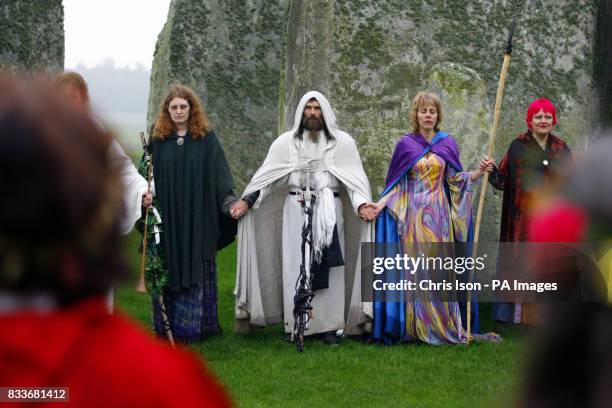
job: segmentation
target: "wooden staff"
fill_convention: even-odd
[[[145,214],[143,237],[141,262],[139,280],[135,291],[142,293],[146,293],[147,291],[145,283],[145,268],[147,252],[148,217],[149,217],[150,207],[146,207]],[[172,347],[175,347],[175,342],[168,318],[163,295],[159,293],[156,300],[160,309],[160,313],[162,320],[163,329],[169,342]],[[148,144],[145,139],[144,132],[140,132],[140,136],[145,154],[145,158],[147,165],[147,193],[151,194],[152,165],[151,160],[151,155]]]
[[[497,130],[500,118],[502,102],[506,78],[512,53],[512,40],[513,34],[516,24],[516,17],[509,33],[507,44],[504,54],[504,58],[501,70],[498,86],[495,105],[493,121],[490,131],[487,154],[487,158],[492,157],[494,150]],[[481,220],[487,186],[488,182],[489,172],[484,173],[480,194],[475,227],[472,257],[476,257],[478,245]],[[467,304],[467,343],[469,346],[471,339],[471,308],[472,292],[468,289]],[[470,269],[468,282],[472,282],[473,273]]]
[[[145,207],[145,215],[142,248],[142,252],[140,268],[139,279],[135,291],[141,293],[146,293],[147,291],[145,283],[145,268],[147,251],[148,218],[150,207]],[[143,147],[145,151],[145,159],[147,163],[147,194],[151,194],[151,188],[152,168],[150,160],[151,160],[146,141],[144,136],[144,132],[140,132],[140,136]]]

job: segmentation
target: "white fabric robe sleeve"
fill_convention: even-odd
[[[135,223],[141,217],[141,206],[142,196],[147,190],[147,182],[138,172],[130,157],[125,153],[119,143],[114,138],[109,150],[109,155],[112,165],[118,168],[123,188],[123,193],[124,215],[121,221],[120,228],[121,234],[128,234],[132,229]]]
[[[355,212],[357,215],[359,207],[363,204],[368,203],[368,199],[362,194],[357,191],[348,189],[348,193],[349,197],[353,206]]]
[[[359,206],[363,204],[371,201],[371,193],[370,186],[361,161],[357,148],[353,139],[347,134],[338,130],[338,151],[342,152],[335,154],[328,165],[336,177],[346,186],[355,214],[357,214]]]
[[[260,205],[263,200],[271,193],[275,191],[280,188],[287,186],[289,177],[289,175],[285,175],[259,190],[260,193],[258,198],[254,204],[252,208],[258,209]]]

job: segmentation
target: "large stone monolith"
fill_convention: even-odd
[[[0,2],[0,71],[21,72],[53,72],[62,71],[64,64],[64,51],[63,8],[61,0],[7,0]]]

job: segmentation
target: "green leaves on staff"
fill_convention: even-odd
[[[162,295],[168,283],[168,273],[164,266],[165,264],[165,254],[162,244],[156,244],[155,236],[156,232],[161,233],[163,226],[163,222],[158,221],[157,217],[150,215],[146,218],[148,226],[147,229],[147,240],[145,268],[145,283],[147,291],[155,298]],[[147,161],[143,155],[138,167],[138,171],[143,177],[147,178]],[[137,228],[142,234],[144,230],[145,216],[138,221]],[[153,211],[152,208],[160,208],[158,199],[154,197],[152,206],[143,211]],[[142,253],[142,243],[140,250]],[[161,219],[162,214],[159,211]]]

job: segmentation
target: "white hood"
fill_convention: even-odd
[[[252,208],[257,208],[268,192],[270,186],[274,181],[296,169],[298,164],[298,153],[295,138],[299,130],[305,106],[310,99],[314,98],[319,102],[324,120],[328,130],[334,141],[328,148],[331,154],[326,155],[326,163],[330,172],[351,190],[356,191],[363,197],[366,202],[371,201],[371,195],[370,186],[366,176],[354,141],[349,134],[338,129],[336,123],[336,117],[327,98],[318,91],[309,91],[302,97],[296,109],[293,128],[279,136],[271,145],[267,156],[262,165],[257,171],[243,193],[242,197],[260,190],[260,197]]]
[[[324,95],[317,91],[308,91],[301,99],[296,109],[293,128],[291,129],[291,133],[295,136],[297,133],[301,124],[305,107],[308,101],[314,98],[318,101],[321,107],[321,111],[326,125],[330,133],[336,138],[338,137],[338,129],[336,123],[336,117],[327,98]]]

